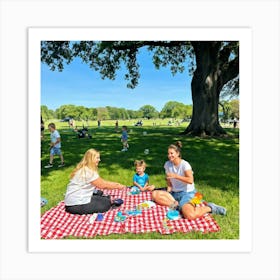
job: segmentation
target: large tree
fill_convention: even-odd
[[[211,136],[225,134],[225,132],[219,123],[218,112],[218,106],[221,92],[224,86],[229,82],[233,80],[238,84],[239,66],[239,46],[238,42],[208,41],[106,41],[79,41],[75,42],[63,41],[42,41],[41,48],[41,61],[49,65],[51,70],[56,70],[63,71],[65,61],[68,65],[75,57],[79,57],[93,69],[100,72],[102,78],[115,79],[117,71],[123,64],[128,68],[124,78],[128,81],[127,87],[132,88],[137,87],[139,76],[139,65],[137,61],[137,55],[140,48],[146,47],[149,51],[153,53],[153,62],[156,68],[165,67],[169,65],[171,71],[174,75],[185,70],[184,64],[188,56],[190,59],[190,71],[193,75],[191,86],[193,105],[193,109],[192,118],[190,123],[183,133],[202,136],[207,135]]]
[[[219,123],[218,112],[218,108],[221,91],[226,84],[238,76],[239,72],[239,55],[237,42],[191,42],[195,53],[196,69],[195,69],[191,85],[192,89],[193,111],[191,122],[185,131],[185,133],[192,133],[196,135],[216,135],[225,134],[225,132]]]

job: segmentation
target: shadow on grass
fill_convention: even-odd
[[[101,160],[100,167],[104,169],[109,170],[111,174],[118,174],[121,169],[126,169],[133,170],[133,164],[136,159],[143,159],[146,161],[149,175],[164,175],[163,165],[167,159],[167,149],[169,145],[179,140],[183,143],[182,157],[190,163],[194,171],[195,181],[201,184],[207,183],[207,185],[216,187],[222,190],[231,190],[238,193],[239,171],[239,146],[238,131],[231,129],[227,129],[231,137],[223,138],[204,138],[192,137],[178,134],[182,131],[182,127],[132,127],[129,132],[129,143],[130,147],[128,152],[121,152],[122,146],[120,139],[121,133],[116,133],[113,127],[103,127],[96,129],[90,129],[89,132],[92,136],[92,139],[84,138],[78,139],[75,132],[68,130],[61,130],[62,144],[62,149],[67,167],[75,168],[76,164],[80,161],[84,154],[90,147],[99,150],[101,154]],[[48,139],[49,135],[45,134],[45,139],[42,143],[42,156],[41,160],[42,164],[41,174],[43,179],[51,175],[54,169],[44,169],[44,165],[48,163],[49,157]],[[149,149],[149,155],[144,154],[144,149]],[[56,157],[55,162],[58,164],[60,158]]]

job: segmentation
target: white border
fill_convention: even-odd
[[[280,89],[279,85],[280,13],[278,0],[157,0],[141,1],[131,0],[127,1],[61,0],[0,0],[0,62],[0,100],[1,143],[0,170],[0,280],[18,279],[56,279],[79,280],[86,279],[158,279],[162,280],[177,279],[185,279],[222,280],[229,279],[280,280],[279,265],[280,261],[279,226],[280,217],[279,198],[279,126],[279,95]],[[54,27],[122,26],[183,26],[250,27],[253,32],[253,95],[252,99],[253,115],[252,140],[253,158],[253,189],[252,193],[253,203],[253,241],[251,253],[239,253],[143,254],[99,254],[89,253],[85,254],[27,253],[27,242],[28,203],[27,194],[28,187],[27,174],[27,115],[28,111],[27,98],[27,28],[34,26],[41,27],[50,26]],[[16,135],[20,135],[20,140],[14,134],[4,137],[12,125],[16,125]],[[266,203],[267,208],[263,209],[263,197],[266,193],[270,194],[269,198],[271,203]],[[135,270],[134,263],[143,263],[143,268]]]
[[[252,156],[250,147],[252,131],[251,92],[251,76],[252,66],[251,55],[252,51],[251,38],[251,30],[247,28],[188,28],[178,27],[172,28],[168,27],[160,28],[137,28],[29,28],[29,128],[35,128],[40,115],[40,99],[39,95],[40,89],[40,40],[47,40],[161,40],[203,40],[240,41],[240,112],[241,118],[240,153],[240,240],[204,240],[200,242],[196,240],[140,240],[135,241],[129,240],[57,240],[40,240],[40,216],[38,212],[38,207],[40,179],[40,143],[37,138],[32,137],[34,130],[29,129],[29,251],[34,252],[155,252],[250,252],[252,243],[251,234],[251,200]],[[107,242],[109,246],[104,246]]]

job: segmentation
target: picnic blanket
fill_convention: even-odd
[[[198,231],[203,233],[216,232],[221,229],[211,214],[205,214],[203,217],[192,220],[181,218],[177,220],[167,220],[166,215],[169,208],[164,206],[156,205],[152,208],[142,209],[141,215],[126,215],[126,219],[122,222],[118,222],[114,220],[116,216],[120,211],[125,214],[129,210],[135,209],[135,207],[145,201],[151,201],[151,192],[142,192],[136,195],[130,195],[128,189],[122,190],[104,190],[104,194],[109,194],[112,199],[121,198],[124,202],[120,207],[110,210],[104,214],[102,221],[90,221],[92,214],[83,215],[71,214],[66,212],[63,200],[56,206],[45,212],[41,217],[41,239],[60,239],[67,236],[82,237],[93,237],[97,235],[102,235],[130,233],[136,233],[134,234],[153,232],[158,232],[162,234],[171,234],[177,232],[187,233],[193,231]],[[197,206],[199,207],[204,204],[203,203]]]

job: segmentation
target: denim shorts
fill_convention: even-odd
[[[61,155],[61,149],[56,147],[52,147],[50,151],[50,154],[53,155]]]
[[[184,191],[178,192],[173,192],[169,193],[173,196],[173,198],[180,203],[179,204],[180,209],[181,209],[183,205],[189,202],[195,195],[196,192],[198,192],[194,189],[193,191],[188,192]]]

